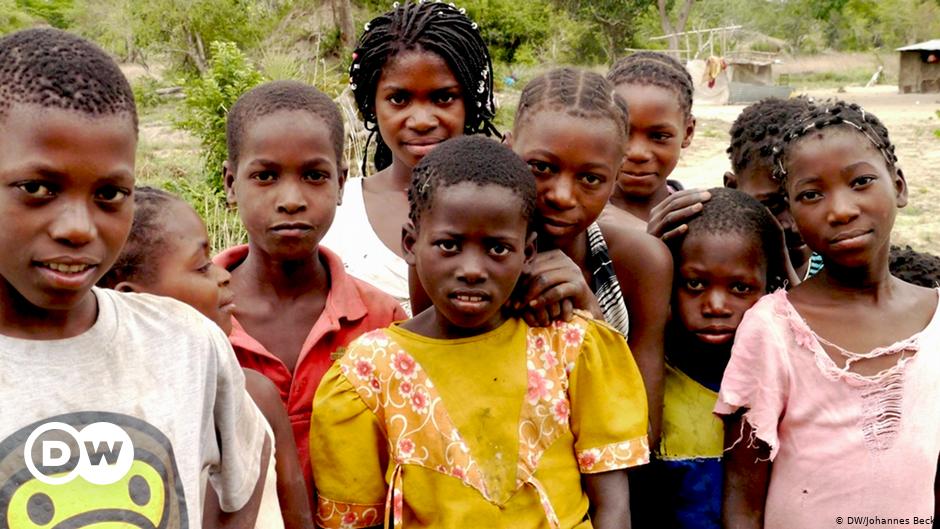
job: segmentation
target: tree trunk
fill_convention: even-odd
[[[340,41],[344,49],[351,50],[355,48],[356,40],[355,29],[353,25],[352,10],[350,0],[331,0],[334,22],[340,32]]]
[[[666,8],[667,0],[657,0],[660,20],[664,35],[670,35],[668,40],[669,44],[670,54],[678,59],[681,59],[679,52],[680,40],[677,34],[684,32],[691,9],[694,0],[685,0],[680,10],[678,18],[675,25],[673,25]]]

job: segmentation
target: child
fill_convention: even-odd
[[[610,200],[611,204],[645,223],[649,220],[650,210],[682,186],[666,181],[677,164],[682,149],[689,146],[693,138],[696,120],[691,114],[693,87],[691,76],[679,62],[665,54],[653,52],[640,52],[621,59],[613,65],[607,77],[615,87],[615,91],[626,101],[630,114],[629,135],[625,144],[624,159],[616,186]]]
[[[402,1],[391,10],[366,24],[350,67],[350,82],[360,114],[376,143],[374,162],[376,173],[362,179],[349,179],[344,192],[344,204],[337,209],[337,220],[322,242],[343,258],[348,272],[367,281],[393,296],[410,309],[409,270],[402,257],[401,229],[407,223],[408,203],[406,193],[414,165],[440,142],[457,135],[481,133],[498,135],[491,121],[495,114],[491,60],[476,23],[472,22],[463,11],[443,2]],[[362,161],[362,175],[368,175],[366,157]]]
[[[623,469],[647,461],[645,398],[639,374],[622,336],[609,327],[581,317],[536,329],[505,315],[504,307],[534,249],[533,217],[536,190],[530,171],[509,149],[483,137],[462,137],[445,142],[417,164],[410,192],[411,220],[402,243],[434,305],[406,322],[363,336],[330,371],[316,394],[311,444],[319,496],[318,524],[323,527],[364,527],[383,523],[397,527],[620,527],[629,516],[627,485]]]
[[[530,82],[521,95],[509,143],[535,174],[538,193],[539,253],[529,268],[524,299],[528,303],[545,301],[539,291],[552,285],[562,277],[556,271],[559,266],[574,267],[574,277],[591,287],[603,318],[627,337],[643,377],[649,403],[652,440],[657,439],[662,398],[663,339],[668,310],[673,268],[669,251],[663,243],[646,234],[600,217],[616,184],[623,154],[628,118],[626,107],[607,80],[595,73],[569,68],[549,71]],[[584,301],[575,301],[580,308],[587,308]]]
[[[673,319],[667,334],[665,387],[662,436],[655,460],[643,469],[649,485],[638,490],[632,497],[634,526],[691,529],[720,529],[722,480],[721,463],[723,433],[722,422],[712,413],[722,375],[728,360],[736,329],[744,314],[761,296],[779,286],[785,277],[782,232],[764,205],[740,191],[718,188],[710,190],[712,196],[699,215],[690,221],[685,236],[671,241],[676,273],[672,309]],[[670,498],[668,509],[663,510],[661,498]]]
[[[134,219],[130,234],[116,263],[99,282],[99,286],[126,292],[141,292],[172,297],[188,304],[216,323],[227,334],[232,328],[233,297],[229,289],[230,273],[210,260],[208,234],[202,220],[189,204],[168,192],[148,187],[137,187],[134,192],[135,200]],[[274,431],[277,487],[271,496],[277,496],[272,509],[266,513],[282,517],[287,529],[309,527],[312,517],[290,423],[276,387],[266,377],[255,371],[245,368],[246,388]],[[261,527],[275,525],[270,521],[266,521]]]
[[[32,29],[0,38],[0,123],[0,216],[9,221],[0,235],[0,277],[0,491],[0,518],[10,527],[48,527],[133,524],[143,527],[199,527],[203,522],[203,472],[207,470],[227,521],[249,527],[255,521],[270,450],[261,415],[244,390],[244,377],[221,330],[192,308],[174,300],[145,295],[130,295],[93,287],[118,256],[132,225],[137,118],[132,90],[116,65],[101,49],[78,37],[54,29]]]
[[[236,304],[229,336],[241,366],[260,372],[274,382],[287,409],[309,492],[313,494],[308,448],[312,399],[318,383],[337,354],[358,335],[406,317],[396,300],[346,273],[340,258],[318,243],[331,225],[346,174],[343,164],[343,124],[335,103],[313,87],[287,80],[262,84],[240,97],[228,114],[227,131],[228,159],[224,164],[224,180],[230,204],[236,204],[248,232],[249,244],[230,248],[215,258],[217,263],[232,273],[231,286]]]
[[[803,96],[790,99],[768,98],[746,107],[734,122],[730,131],[732,139],[728,149],[732,170],[724,175],[724,186],[741,190],[763,203],[777,219],[785,233],[789,259],[797,281],[791,281],[791,286],[816,274],[823,267],[822,256],[813,253],[803,241],[793,221],[785,195],[778,182],[773,177],[773,146],[779,137],[783,126],[788,119],[806,110],[811,102]],[[700,207],[695,205],[708,198],[707,192],[700,190],[684,190],[669,196],[652,210],[647,232],[666,239],[683,232],[685,221],[695,215]]]
[[[843,102],[828,102],[813,107],[788,124],[777,148],[776,163],[797,227],[810,248],[824,257],[823,271],[788,292],[782,290],[763,298],[746,314],[738,330],[715,410],[726,418],[726,473],[723,512],[725,526],[777,528],[829,526],[838,517],[862,512],[886,519],[927,519],[934,513],[940,440],[940,396],[936,382],[940,376],[938,291],[912,285],[888,275],[890,235],[897,209],[907,203],[907,186],[885,128],[870,112]]]

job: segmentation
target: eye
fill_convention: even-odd
[[[786,200],[781,197],[777,197],[773,198],[768,198],[761,203],[775,216],[781,213],[786,210],[787,206]]]
[[[684,285],[687,290],[694,291],[698,292],[704,290],[704,284],[702,281],[695,279],[686,279]]]
[[[498,257],[503,257],[508,255],[513,250],[508,246],[500,243],[496,243],[491,246],[490,251],[491,254]]]
[[[732,293],[739,295],[748,295],[752,293],[755,289],[751,286],[743,283],[735,283],[731,285],[731,289]]]
[[[583,174],[578,177],[581,181],[590,186],[597,186],[604,182],[603,178],[595,174],[589,174]]]
[[[662,132],[651,132],[650,135],[651,139],[661,142],[665,142],[671,139],[673,135],[668,133]]]
[[[115,205],[120,203],[130,196],[130,191],[116,186],[110,186],[110,185],[101,188],[95,192],[95,197],[96,201],[107,204]]]
[[[211,268],[213,263],[211,261],[207,261],[206,263],[196,269],[196,271],[202,274],[208,274]]]
[[[266,170],[257,172],[251,175],[251,178],[258,181],[263,183],[267,183],[272,182],[277,179],[277,175],[274,171]]]
[[[304,179],[308,181],[312,181],[316,182],[328,180],[331,176],[329,174],[321,171],[311,171],[304,173]]]
[[[52,198],[55,194],[52,184],[39,181],[28,181],[17,184],[16,187],[25,193],[31,198],[38,199],[43,199]]]
[[[796,196],[796,200],[800,202],[806,203],[810,203],[818,201],[822,198],[822,194],[815,190],[807,190],[799,192]]]
[[[875,181],[877,177],[870,175],[864,175],[856,178],[852,180],[852,187],[857,188],[865,187]]]
[[[386,100],[390,103],[395,106],[401,106],[405,105],[407,101],[407,96],[403,93],[394,93],[387,96]]]
[[[544,161],[536,160],[529,160],[527,163],[532,171],[536,176],[541,175],[546,175],[554,173],[554,167],[549,163]]]
[[[459,95],[454,93],[443,93],[435,96],[435,102],[438,104],[447,104],[451,103],[455,101],[459,98]]]
[[[435,246],[445,253],[455,253],[459,252],[459,244],[454,240],[448,239],[446,240],[442,240],[435,242]]]

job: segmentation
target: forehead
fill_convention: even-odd
[[[192,206],[180,199],[172,199],[163,210],[159,224],[169,239],[175,239],[181,241],[189,241],[200,244],[208,239],[206,226]]]
[[[882,153],[862,132],[845,125],[828,126],[820,130],[812,129],[793,143],[786,157],[787,170],[789,174],[787,179],[788,183],[794,183],[794,175],[822,175],[832,173],[840,173],[851,166],[861,163],[866,163],[879,170],[887,171],[888,165]]]
[[[390,57],[382,69],[378,84],[378,89],[390,87],[419,91],[431,91],[459,85],[458,81],[445,60],[439,55],[431,51],[420,49],[408,49],[396,53]]]
[[[772,178],[773,172],[769,164],[756,160],[752,160],[745,169],[737,173],[737,189],[755,198],[762,199],[768,196],[780,193],[780,183]]]
[[[321,117],[308,110],[280,110],[257,117],[246,125],[240,147],[242,159],[246,161],[256,157],[262,157],[271,161],[284,161],[296,159],[307,159],[313,157],[327,157],[336,164],[336,154],[329,124]]]
[[[554,110],[537,110],[529,116],[524,117],[523,123],[516,127],[514,145],[516,151],[524,155],[529,152],[537,150],[547,151],[575,166],[593,162],[606,163],[614,162],[619,166],[623,146],[618,140],[624,138],[613,119],[585,118]]]
[[[623,83],[615,86],[615,92],[627,101],[631,127],[638,126],[643,124],[670,123],[680,128],[686,122],[686,115],[682,108],[678,92],[674,89],[653,84]]]
[[[472,232],[478,235],[494,237],[526,236],[528,220],[524,215],[523,199],[513,190],[496,184],[479,185],[472,182],[461,182],[453,185],[436,188],[430,200],[429,208],[423,214],[420,223],[422,229],[468,233]]]
[[[762,246],[757,239],[756,234],[745,234],[737,232],[709,233],[699,232],[693,232],[685,236],[680,251],[680,269],[703,269],[715,274],[732,274],[738,276],[750,274],[759,275],[766,266],[766,259]]]

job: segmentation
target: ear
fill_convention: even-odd
[[[115,286],[114,290],[121,292],[128,293],[142,293],[146,291],[134,282],[126,281],[122,281]]]
[[[403,258],[409,266],[416,266],[416,257],[414,251],[414,245],[416,244],[418,235],[417,230],[412,222],[407,222],[402,228],[402,243]]]
[[[503,144],[508,146],[511,149],[513,145],[513,138],[512,133],[511,131],[507,131],[504,135],[502,141]]]
[[[222,178],[226,194],[226,199],[229,206],[237,206],[237,198],[234,189],[235,174],[228,160],[225,160],[222,165]]]
[[[899,168],[895,168],[895,177],[894,182],[897,198],[897,207],[901,208],[906,206],[908,202],[908,188],[906,183],[906,179],[903,174],[903,171]]]
[[[694,116],[690,116],[686,122],[686,126],[685,135],[681,144],[681,148],[686,148],[690,145],[694,135],[696,124],[696,119]]]
[[[341,167],[338,173],[338,185],[337,206],[340,206],[342,203],[344,188],[346,182],[348,177],[348,167]]]
[[[738,181],[737,176],[732,172],[728,171],[724,173],[723,181],[724,187],[732,189],[737,189]]]
[[[534,231],[528,235],[525,245],[524,253],[525,257],[524,264],[527,265],[531,263],[534,259],[537,253],[536,238],[537,240],[537,232]]]

